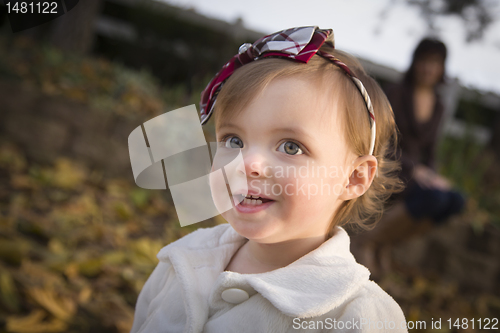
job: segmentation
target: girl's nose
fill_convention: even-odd
[[[267,166],[266,160],[264,156],[258,152],[247,152],[243,154],[243,163],[239,167],[240,172],[245,173],[248,178],[258,178],[266,176],[266,164]]]

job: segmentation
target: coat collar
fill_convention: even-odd
[[[294,317],[312,317],[322,315],[334,309],[344,303],[348,298],[356,293],[368,280],[370,274],[367,268],[357,263],[349,249],[349,237],[343,228],[337,227],[335,235],[316,249],[287,266],[273,271],[257,274],[247,274],[231,273],[241,275],[258,292],[284,314]],[[228,223],[211,228],[200,229],[163,248],[157,256],[160,261],[171,262],[186,292],[191,289],[190,294],[203,294],[203,289],[193,293],[193,289],[198,284],[196,279],[210,279],[214,281],[223,272],[235,251],[248,240],[238,234]],[[206,268],[211,266],[209,275],[205,269],[203,277],[195,277],[197,268]],[[198,302],[203,301],[194,299],[187,299],[188,307],[190,302]]]

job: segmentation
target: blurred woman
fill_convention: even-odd
[[[438,136],[443,119],[444,107],[436,88],[444,81],[447,50],[445,44],[436,39],[425,38],[418,45],[413,54],[412,64],[406,73],[402,82],[392,87],[386,92],[392,106],[400,133],[398,152],[402,167],[400,178],[406,183],[406,190],[391,197],[391,205],[376,228],[357,237],[353,247],[358,247],[357,255],[360,262],[368,266],[376,277],[379,268],[389,268],[390,256],[388,249],[382,249],[380,244],[395,243],[427,230],[434,225],[442,224],[451,216],[460,212],[465,204],[465,198],[457,191],[452,189],[451,183],[437,172],[436,151],[438,143]]]

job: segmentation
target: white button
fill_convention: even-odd
[[[223,291],[221,295],[222,299],[227,302],[230,303],[234,304],[238,304],[249,299],[249,294],[245,291],[241,289],[235,288],[231,288]]]

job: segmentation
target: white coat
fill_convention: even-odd
[[[287,332],[407,332],[405,318],[399,305],[375,283],[369,280],[369,270],[356,262],[349,249],[349,236],[340,226],[335,235],[316,249],[285,267],[264,273],[254,274],[241,274],[224,270],[233,255],[248,239],[241,236],[227,223],[211,228],[201,228],[161,249],[157,256],[160,261],[140,292],[136,306],[134,321],[131,333],[181,332],[185,333],[264,332],[274,333]]]

